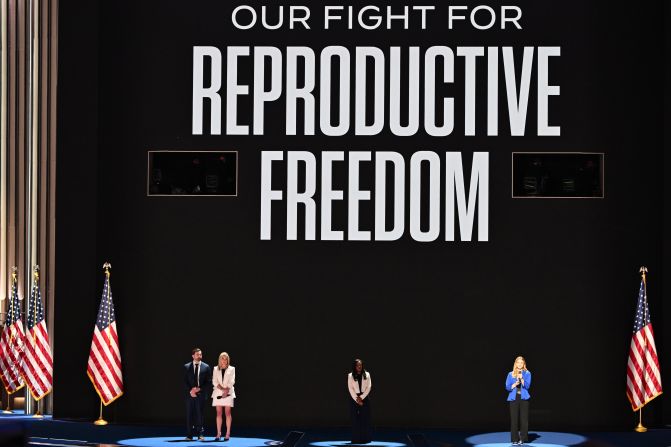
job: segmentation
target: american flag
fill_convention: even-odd
[[[38,268],[36,267],[33,280],[26,321],[27,328],[23,360],[21,364],[22,374],[33,398],[38,401],[51,392],[53,385],[53,361],[47,328],[44,316],[44,312],[38,280],[39,280]]]
[[[627,389],[626,393],[632,406],[633,411],[637,411],[650,401],[662,393],[662,387],[659,363],[654,340],[653,332],[647,300],[645,274],[644,274],[640,287],[627,368]]]
[[[11,394],[22,388],[24,384],[21,374],[20,364],[23,356],[23,346],[25,338],[21,315],[21,308],[17,288],[17,280],[16,273],[13,272],[12,277],[11,294],[6,317],[5,326],[0,337],[0,377],[8,394]]]
[[[116,326],[116,322],[108,271],[106,273],[102,297],[94,330],[88,363],[87,373],[104,405],[108,405],[123,394],[123,384],[121,368],[121,360]]]

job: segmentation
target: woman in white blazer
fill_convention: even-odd
[[[234,387],[235,381],[235,368],[230,365],[230,357],[228,353],[223,352],[219,355],[218,364],[214,369],[212,376],[213,389],[212,398],[212,404],[216,409],[216,420],[217,434],[215,441],[221,441],[222,414],[225,410],[226,424],[226,433],[223,441],[228,441],[230,438],[230,432],[232,420],[231,409],[234,405],[235,393]]]
[[[352,371],[348,375],[348,389],[351,399],[349,400],[352,425],[352,444],[363,444],[372,442],[371,416],[370,401],[369,395],[372,388],[372,381],[370,373],[364,367],[362,360],[355,359],[352,366]]]

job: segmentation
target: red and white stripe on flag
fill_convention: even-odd
[[[11,394],[22,388],[24,384],[20,366],[23,356],[23,347],[25,336],[22,322],[20,319],[5,327],[0,337],[0,377],[8,394]]]
[[[655,344],[652,324],[648,323],[633,334],[631,342],[627,368],[627,389],[626,393],[630,401],[633,410],[637,411],[650,401],[662,393],[661,378],[659,363]]]
[[[31,328],[26,336],[24,347],[24,357],[21,363],[22,374],[33,398],[38,401],[51,392],[53,385],[53,361],[47,328],[44,320],[41,320],[38,324]]]
[[[121,359],[116,328],[116,322],[112,323],[100,331],[96,325],[89,355],[87,373],[102,401],[104,405],[108,405],[123,394],[123,385],[121,369]]]

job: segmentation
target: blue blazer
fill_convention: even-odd
[[[199,382],[201,391],[198,396],[201,398],[207,395],[209,396],[209,391],[212,384],[212,371],[208,364],[201,361],[199,371]],[[196,380],[193,361],[184,365],[184,377],[185,393],[186,397],[190,397],[189,391],[190,393],[191,388],[196,387]]]
[[[511,372],[507,375],[505,388],[509,393],[506,401],[512,401],[516,400],[516,396],[517,390],[519,387],[521,389],[521,400],[530,400],[530,395],[528,391],[531,384],[531,373],[528,371],[522,371],[523,381],[524,379],[524,385],[521,384],[517,387],[513,388],[512,386],[516,381]]]

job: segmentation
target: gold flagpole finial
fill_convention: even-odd
[[[108,279],[110,275],[109,269],[110,270],[112,266],[111,265],[109,262],[105,262],[103,266],[104,271],[105,269],[105,274]]]
[[[35,265],[33,269],[33,273],[35,280],[39,280],[39,273],[40,269],[39,265]]]
[[[647,267],[643,266],[641,266],[639,270],[642,276],[642,279],[645,283],[646,277],[646,275],[648,271]]]
[[[12,286],[13,284],[17,282],[17,267],[15,266],[14,265],[11,269]],[[8,297],[5,296],[1,296],[3,297],[0,297],[0,300],[4,300]]]

